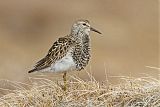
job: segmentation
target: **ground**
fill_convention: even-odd
[[[160,80],[153,78],[149,76],[139,78],[125,77],[119,77],[120,81],[122,81],[121,84],[114,85],[110,84],[108,80],[107,79],[103,82],[99,82],[95,80],[93,76],[92,76],[88,73],[90,80],[86,81],[85,81],[81,79],[77,76],[69,75],[68,77],[67,86],[67,90],[65,91],[62,89],[63,85],[63,81],[60,79],[55,81],[48,79],[44,78],[30,77],[29,79],[31,84],[27,84],[21,83],[2,80],[9,83],[15,86],[17,89],[14,90],[0,89],[7,92],[9,93],[5,95],[0,98],[0,106],[3,107],[55,107],[90,107],[124,107],[159,107],[160,105]]]

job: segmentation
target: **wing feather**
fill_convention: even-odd
[[[66,37],[61,37],[63,38],[60,38],[55,42],[54,43],[50,49],[49,50],[47,55],[42,59],[35,64],[37,65],[35,65],[33,70],[29,71],[29,73],[32,72],[41,70],[46,68],[50,66],[52,66],[50,65],[56,62],[56,61],[61,59],[62,58],[66,55],[70,48],[71,47],[74,45],[74,41],[73,40]]]

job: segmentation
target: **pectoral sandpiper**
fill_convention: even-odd
[[[78,20],[72,25],[71,32],[69,35],[62,37],[61,37],[55,42],[54,42],[53,46],[49,49],[48,53],[44,58],[37,62],[32,70],[28,71],[28,73],[37,72],[41,71],[42,72],[53,72],[64,73],[63,77],[64,83],[64,90],[66,90],[66,73],[69,71],[79,71],[85,68],[88,63],[90,59],[90,37],[89,35],[91,30],[100,34],[102,33],[90,26],[90,25],[88,20]]]

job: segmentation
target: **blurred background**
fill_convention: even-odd
[[[138,77],[147,74],[156,78],[157,78],[160,71],[146,67],[147,66],[159,67],[159,55],[158,50],[159,46],[158,42],[159,38],[158,31],[158,0],[89,0],[5,0],[1,0],[0,3],[0,79],[7,79],[17,81],[26,81],[31,74],[27,74],[28,70],[32,69],[33,65],[39,60],[46,55],[47,51],[52,45],[55,40],[59,37],[64,36],[70,33],[71,26],[75,20],[80,19],[88,19],[93,27],[97,29],[103,33],[103,37],[91,31],[92,47],[92,58],[86,70],[94,75],[95,79],[102,81],[106,78],[105,71],[107,75],[110,82],[115,83],[117,82],[117,78],[111,76],[131,76]],[[83,78],[87,78],[85,71],[80,71],[77,75]]]

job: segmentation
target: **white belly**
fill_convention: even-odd
[[[75,64],[71,55],[72,50],[71,50],[65,55],[67,56],[65,56],[61,59],[52,64],[51,65],[51,66],[42,70],[39,71],[44,72],[51,72],[60,73],[61,71],[61,73],[65,72],[72,71],[76,70],[76,64]]]
[[[51,66],[51,72],[63,72],[72,71],[76,69],[76,65],[73,60],[72,56],[69,54],[66,55],[66,56],[61,59],[57,61],[53,64]]]

